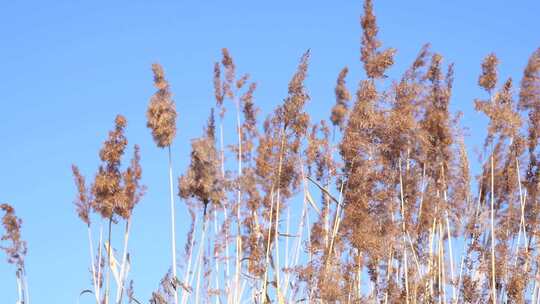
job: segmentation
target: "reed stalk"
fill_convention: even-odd
[[[171,149],[170,145],[167,146],[168,152],[169,190],[170,198],[171,223],[171,256],[172,260],[171,269],[172,267],[173,280],[177,281],[177,272],[176,251],[175,214],[174,194],[173,185],[172,166],[172,162]],[[175,288],[173,294],[175,304],[178,304],[178,294]]]

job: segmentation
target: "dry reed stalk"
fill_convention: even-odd
[[[290,253],[289,250],[289,246],[290,228],[290,209],[291,208],[287,207],[286,224],[286,231],[285,246],[284,257],[285,255],[284,268],[288,271],[285,275],[285,279],[283,281],[284,287],[282,288],[283,292],[283,298],[286,298],[287,292],[286,294],[288,277],[289,271],[288,273],[289,265],[289,257]]]
[[[308,188],[303,165],[299,168],[301,168],[301,173],[303,184],[303,204],[302,211],[296,237],[297,237],[293,260],[292,269],[298,265],[298,261],[300,256],[300,249],[304,233],[303,234],[304,226],[304,222],[306,218],[306,213],[308,212],[307,208],[307,204]],[[286,298],[289,286],[290,272],[287,272],[284,282],[283,293]],[[292,303],[292,291],[289,295],[287,303]]]
[[[97,282],[97,275],[94,260],[94,255],[93,242],[90,225],[87,227],[88,235],[89,248],[90,254],[91,264],[92,280],[94,295],[96,299],[96,304],[99,304],[100,300],[99,294],[99,290]]]
[[[190,284],[190,276],[192,264],[193,250],[195,240],[196,239],[192,237],[190,241],[187,268],[184,274],[183,283],[188,285],[187,286],[191,285]],[[186,288],[182,288],[183,291],[181,297],[181,303],[184,304],[186,300],[187,294],[191,293],[189,292],[191,291]],[[196,222],[194,222],[194,225],[196,225]]]
[[[357,264],[357,277],[358,277],[356,289],[357,289],[358,297],[359,299],[362,298],[362,292],[361,288],[362,284],[362,266],[360,262],[361,257],[359,256]]]
[[[406,246],[404,244],[403,252],[403,256],[404,272],[404,276],[405,280],[404,285],[405,283],[406,297],[406,303],[408,304],[409,302],[410,296],[409,291],[409,287],[408,268],[408,263]]]
[[[274,244],[275,253],[274,257],[275,265],[274,267],[275,271],[277,292],[278,302],[281,304],[282,300],[282,296],[280,290],[280,263],[279,240],[279,226],[280,204],[280,199],[281,187],[278,186],[277,191],[276,198],[276,207],[274,225],[275,225],[274,230],[275,231],[274,238]],[[282,129],[280,139],[281,137],[281,143],[279,155],[278,165],[277,180],[277,184],[279,185],[281,178],[282,169],[283,163],[283,155],[285,147],[285,138],[284,129]]]
[[[156,63],[152,65],[152,70],[154,78],[154,85],[158,91],[151,97],[147,112],[147,127],[151,129],[153,138],[156,144],[159,148],[163,148],[167,147],[168,153],[169,188],[171,215],[171,253],[173,280],[177,280],[176,245],[175,220],[175,212],[173,186],[172,169],[171,145],[176,134],[176,123],[177,113],[168,82],[165,78],[164,70],[161,65]],[[178,304],[178,295],[176,289],[174,291],[174,303]]]
[[[120,278],[120,284],[118,287],[117,285],[116,303],[119,304],[122,302],[122,298],[123,294],[125,281],[127,278],[127,268],[126,270],[127,264],[126,266],[128,255],[128,248],[129,236],[131,224],[131,218],[129,218],[126,222],[125,230],[124,235],[124,241],[122,259],[119,278]]]
[[[273,216],[272,217],[274,210],[274,202],[273,189],[270,193],[271,204],[270,209],[270,219],[267,237],[266,251],[265,256],[265,267],[263,279],[263,289],[262,287],[260,302],[265,304],[266,300],[267,288],[268,274],[268,270],[270,263],[270,250],[271,240],[271,231]]]
[[[443,239],[444,235],[442,225],[439,221],[438,227],[439,226],[439,259],[441,282],[440,287],[442,291],[442,302],[446,304],[447,299],[446,292],[446,277],[445,264],[444,241]]]
[[[111,268],[114,266],[111,258],[112,244],[111,246],[112,237],[112,215],[109,219],[108,224],[108,240],[106,244],[107,256],[107,266],[105,289],[105,304],[109,304],[110,288],[110,280]]]
[[[429,237],[430,241],[429,250],[428,269],[428,273],[430,277],[429,281],[429,285],[430,295],[433,299],[434,295],[434,291],[433,289],[434,279],[433,280],[434,273],[433,268],[434,264],[433,259],[434,261],[434,248],[435,236],[436,222],[437,224],[436,218],[433,218],[433,222]]]
[[[237,223],[236,250],[235,285],[235,290],[236,290],[234,303],[239,303],[238,295],[239,287],[240,274],[242,265],[241,264],[243,253],[242,255],[241,234],[241,222],[240,218],[241,200],[241,190],[238,186],[237,195],[236,217]],[[236,107],[236,115],[237,129],[238,143],[237,174],[237,178],[240,180],[242,176],[242,165],[243,161],[242,156],[243,151],[242,148],[242,136],[240,114],[240,102],[237,97],[234,100]]]
[[[422,216],[423,204],[424,200],[424,196],[427,185],[426,184],[426,165],[424,164],[422,164],[422,172],[421,187],[420,200],[419,204],[417,221],[417,225],[416,229],[418,229],[421,222]]]
[[[344,187],[344,183],[342,181],[340,188],[340,193],[339,198],[336,202],[336,209],[335,213],[334,218],[331,237],[330,238],[329,244],[327,247],[327,253],[328,251],[327,257],[325,263],[327,265],[332,255],[334,247],[334,242],[337,235],[338,231],[341,221],[341,217],[342,209],[340,208],[343,202],[342,201],[343,191]],[[329,205],[329,201],[328,199],[328,203]]]
[[[398,167],[399,171],[399,180],[400,194],[400,198],[402,230],[402,243],[403,241],[402,247],[403,263],[405,268],[404,272],[404,276],[406,293],[406,303],[408,304],[410,296],[409,293],[409,287],[408,268],[407,253],[405,237],[407,233],[405,222],[405,208],[404,195],[403,186],[402,167],[401,158],[399,158],[399,163]]]
[[[386,279],[388,283],[389,282],[392,274],[392,265],[394,252],[392,247],[391,249],[390,251],[390,255],[387,262],[387,275]],[[385,290],[384,301],[385,304],[389,303],[388,302],[388,290]]]
[[[273,183],[270,192],[271,201],[270,218],[270,224],[268,230],[268,240],[266,256],[267,263],[269,258],[270,237],[272,225],[272,217],[275,212],[275,218],[273,219],[274,229],[274,274],[276,277],[276,284],[278,301],[281,303],[283,300],[283,296],[280,291],[280,273],[279,230],[279,226],[281,182],[286,140],[285,136],[285,132],[287,129],[287,123],[291,123],[286,121],[279,129],[279,135],[280,143],[278,153],[278,158],[276,179]],[[305,66],[303,71],[301,67],[291,81],[289,90],[291,94],[296,93],[290,88],[294,85],[295,78],[299,77],[302,82],[304,75],[298,73],[305,73]],[[267,269],[265,269],[265,278],[263,284],[263,294],[266,294],[267,284]],[[302,59],[301,66],[306,64],[307,57],[310,53],[306,53]],[[295,114],[286,112],[281,114],[288,116]],[[274,201],[274,190],[276,193],[275,203]],[[274,212],[274,204],[276,206]],[[285,104],[285,106],[289,105],[290,104]]]
[[[229,237],[228,233],[228,229],[224,229],[225,247],[225,288],[229,294],[230,287],[228,281],[229,276],[230,278],[230,273],[229,250],[229,243],[228,241]],[[221,175],[224,180],[225,178],[224,150],[223,126],[222,119],[220,121],[220,141],[221,157],[220,159]],[[224,223],[228,222],[229,218],[228,211],[225,204],[223,204],[223,211],[224,217],[223,221]]]
[[[169,182],[169,186],[171,218],[171,251],[172,265],[171,265],[173,276],[173,280],[177,280],[177,272],[176,251],[175,214],[174,197],[173,188],[172,165],[172,161],[171,148],[168,144],[168,160]],[[174,295],[174,303],[178,304],[178,294],[175,288]]]
[[[197,254],[195,260],[195,265],[192,276],[189,276],[191,266],[191,256],[190,259],[190,263],[188,266],[188,270],[186,273],[188,277],[186,281],[189,289],[191,289],[195,276],[197,277],[197,281],[195,291],[195,300],[197,304],[199,300],[199,295],[200,279],[202,268],[202,262],[204,254],[204,244],[206,237],[206,219],[203,219],[202,225],[201,235],[199,243],[199,246],[197,250]],[[181,303],[187,303],[191,294],[191,292],[186,292],[187,296],[185,298],[183,295]]]
[[[491,282],[492,290],[492,300],[493,304],[496,304],[497,295],[496,286],[496,274],[495,269],[496,271],[495,262],[495,234],[494,221],[495,223],[494,216],[494,205],[495,201],[494,196],[494,164],[493,155],[491,155],[491,200],[490,209],[491,215],[490,219],[491,231],[491,268],[492,278]]]
[[[221,174],[221,178],[225,180],[225,151],[223,123],[224,115],[226,110],[223,104],[225,94],[222,90],[221,77],[220,65],[217,61],[214,66],[214,87],[216,102],[217,108],[218,106],[220,120],[219,125],[219,162]],[[229,254],[228,233],[228,229],[224,229],[225,237],[225,286],[226,290],[229,290],[228,283],[228,278],[230,275]],[[222,208],[224,216],[223,222],[225,223],[228,222],[228,212],[225,201]],[[219,262],[216,263],[219,265]]]
[[[300,256],[300,249],[304,233],[303,232],[306,218],[307,206],[307,200],[304,192],[304,200],[302,210],[302,214],[300,218],[300,222],[297,231],[297,236],[296,234],[297,239],[294,252],[293,263],[291,268],[297,267]],[[288,272],[286,277],[284,281],[284,297],[286,296],[288,291],[289,285],[295,285],[296,280],[289,284],[290,280],[290,272]],[[292,297],[294,297],[292,291],[289,295],[287,303],[291,303],[293,301]]]
[[[217,292],[215,299],[215,304],[219,304],[220,299],[219,295],[220,285],[220,280],[219,275],[220,277],[219,259],[219,255],[217,250],[214,250],[214,254],[213,259],[214,257],[215,279],[215,288]],[[214,240],[218,235],[218,214],[217,209],[213,209],[214,215],[213,213],[214,223]]]
[[[102,277],[102,254],[103,234],[103,228],[101,224],[100,227],[100,233],[98,249],[97,276],[97,280],[100,280]],[[100,294],[101,290],[100,285],[98,282],[96,292],[98,296],[98,299],[97,304],[99,304],[101,298]]]
[[[448,241],[449,256],[450,264],[450,273],[451,277],[450,280],[452,287],[452,302],[457,302],[456,297],[457,298],[455,282],[454,259],[452,243],[452,235],[450,231],[450,223],[448,214],[448,210],[446,207],[444,211],[445,215],[446,230]],[[448,199],[447,195],[445,177],[444,167],[441,163],[441,174],[443,178],[443,196],[445,204],[448,206]]]
[[[204,253],[204,247],[203,249],[205,239],[206,231],[206,219],[204,219],[203,222],[203,230],[199,246],[200,246],[199,249],[197,259],[195,272],[197,275],[197,279],[195,291],[195,303],[199,303],[200,285],[200,279],[202,270],[202,266]]]
[[[517,266],[517,263],[519,252],[521,238],[521,234],[523,233],[524,239],[524,243],[527,244],[527,235],[525,221],[525,201],[522,189],[519,160],[516,156],[516,173],[518,181],[519,196],[520,204],[520,222],[518,234],[518,238],[516,247],[516,251],[514,254],[515,257],[514,266]],[[525,247],[525,251],[527,252],[527,247]]]

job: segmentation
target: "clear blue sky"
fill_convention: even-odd
[[[307,84],[313,99],[307,108],[319,119],[327,116],[334,102],[333,91],[336,77],[342,66],[349,66],[348,86],[352,91],[363,76],[359,59],[361,1],[186,1],[1,1],[0,13],[0,202],[10,202],[24,221],[23,234],[29,245],[27,266],[32,303],[74,303],[80,290],[90,287],[89,261],[85,226],[76,216],[72,202],[75,194],[70,168],[74,161],[90,179],[98,163],[97,153],[117,113],[123,113],[128,119],[127,135],[131,144],[141,144],[143,177],[149,191],[135,211],[130,248],[133,256],[131,277],[135,279],[136,294],[140,299],[147,300],[169,265],[169,223],[166,162],[166,153],[156,148],[145,125],[145,112],[149,96],[153,93],[150,63],[157,61],[163,64],[172,87],[179,112],[178,135],[173,146],[175,176],[179,175],[186,165],[189,153],[189,139],[199,135],[209,107],[213,105],[212,76],[213,62],[219,59],[222,46],[230,49],[240,71],[249,72],[259,84],[254,100],[266,113],[285,97],[288,81],[301,54],[309,47],[313,51]],[[399,75],[411,61],[424,43],[431,42],[434,50],[442,53],[446,61],[456,63],[456,80],[451,109],[465,112],[463,123],[471,128],[467,143],[469,147],[482,146],[485,118],[473,111],[472,99],[485,96],[476,84],[481,60],[487,53],[495,51],[501,60],[501,79],[511,75],[518,82],[529,56],[540,44],[540,2],[536,1],[419,1],[407,1],[376,1],[375,9],[384,45],[398,48],[397,62],[389,75]],[[0,303],[15,303],[16,291],[13,266],[5,264],[3,255],[0,261]],[[178,241],[181,249],[188,224],[185,210],[181,206],[178,210]]]

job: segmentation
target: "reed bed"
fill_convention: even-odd
[[[146,123],[158,148],[168,149],[171,220],[171,266],[148,301],[153,304],[228,303],[540,303],[540,252],[536,241],[540,231],[539,185],[540,177],[540,48],[533,52],[518,83],[498,75],[498,57],[489,53],[479,67],[478,84],[486,93],[473,101],[475,109],[488,117],[487,135],[478,159],[482,166],[476,177],[471,175],[464,131],[460,124],[461,113],[450,113],[455,66],[444,63],[443,57],[425,44],[401,77],[390,79],[385,75],[394,62],[396,48],[384,47],[379,38],[372,0],[365,0],[360,24],[362,29],[360,58],[366,76],[351,93],[346,66],[338,73],[335,88],[335,103],[327,120],[313,122],[308,114],[310,95],[304,83],[309,73],[310,50],[303,53],[288,85],[288,93],[274,111],[262,118],[255,102],[257,83],[246,73],[240,72],[230,52],[223,48],[221,61],[213,66],[215,104],[200,137],[192,140],[189,167],[173,180],[171,144],[176,136],[177,109],[163,66],[152,64],[156,93],[150,98]],[[92,295],[96,303],[142,303],[129,276],[129,238],[132,212],[144,194],[138,146],[134,146],[132,159],[126,167],[121,164],[128,141],[124,134],[127,120],[119,114],[99,154],[101,164],[89,185],[75,164],[72,168],[78,192],[75,202],[77,214],[88,229],[92,286],[80,295]],[[3,204],[6,250],[9,262],[15,264],[20,303],[29,303],[24,267],[25,244],[20,237],[20,223],[11,206]],[[176,250],[175,215],[177,207],[191,218],[183,251]],[[232,115],[236,134],[227,138],[224,133],[225,115]],[[124,235],[112,236],[112,225],[124,225]],[[113,239],[121,250],[113,251]],[[102,218],[95,225],[90,218]],[[177,254],[184,257],[178,266]]]

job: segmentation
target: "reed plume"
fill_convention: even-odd
[[[154,85],[158,91],[151,97],[146,115],[147,117],[147,127],[151,129],[153,138],[158,147],[162,148],[170,146],[176,134],[176,122],[177,114],[174,102],[173,102],[169,84],[165,77],[163,68],[160,64],[154,63],[152,66],[152,70],[154,77]]]
[[[18,303],[22,303],[24,304],[29,303],[28,288],[26,277],[25,262],[25,257],[27,253],[27,246],[26,241],[22,240],[21,233],[22,220],[16,216],[14,207],[6,203],[0,204],[0,208],[4,213],[2,217],[2,225],[5,233],[0,238],[0,248],[4,251],[7,256],[7,260],[9,264],[13,264],[17,267],[16,276],[18,292]]]
[[[348,67],[344,67],[339,73],[335,89],[336,103],[332,109],[332,111],[330,119],[333,125],[343,128],[344,121],[347,115],[348,109],[348,101],[352,98],[346,86],[345,79],[348,73]]]
[[[8,245],[3,245],[0,247],[6,254],[8,259],[8,263],[14,264],[19,268],[24,268],[24,258],[27,252],[27,246],[25,241],[21,237],[21,230],[22,220],[15,215],[15,209],[10,205],[5,203],[0,205],[0,209],[4,212],[2,219],[2,225],[5,231],[4,235],[1,236],[1,241],[5,244],[7,241]]]
[[[171,215],[171,249],[172,263],[171,265],[173,278],[177,278],[176,247],[175,214],[172,169],[172,164],[171,145],[176,134],[176,122],[177,114],[175,105],[170,90],[170,86],[168,82],[165,78],[163,67],[156,63],[151,65],[154,78],[154,85],[157,91],[150,99],[146,115],[147,119],[147,127],[151,129],[152,134],[154,141],[159,148],[163,148],[167,147],[168,151],[169,188]],[[178,304],[178,297],[176,291],[174,293],[174,303]]]
[[[376,23],[376,18],[373,12],[373,4],[371,0],[366,0],[364,3],[364,14],[361,19],[361,24],[363,31],[361,53],[361,61],[363,62],[365,71],[368,78],[373,79],[381,78],[385,76],[384,73],[394,62],[395,49],[391,48],[380,51],[381,42],[377,39],[378,27]]]
[[[186,174],[181,176],[178,181],[179,189],[179,194],[181,198],[186,199],[195,198],[201,205],[204,214],[205,216],[210,203],[219,206],[223,198],[223,187],[221,179],[219,176],[219,170],[218,153],[215,144],[215,131],[213,110],[203,137],[192,140],[191,162]]]
[[[113,266],[111,256],[112,252],[111,236],[112,224],[117,223],[118,218],[126,221],[126,230],[124,236],[124,247],[119,271],[120,275],[117,281],[117,302],[121,301],[127,276],[128,250],[128,242],[131,218],[133,210],[143,196],[146,187],[139,182],[142,176],[142,169],[140,165],[140,146],[134,145],[134,154],[129,166],[123,170],[121,163],[128,141],[124,134],[127,123],[126,117],[118,114],[115,119],[115,126],[108,136],[99,152],[101,163],[90,186],[86,185],[85,179],[76,165],[71,165],[77,190],[77,194],[74,202],[78,216],[88,227],[88,237],[91,261],[91,269],[94,294],[97,303],[104,301],[108,304],[110,295],[109,276],[110,270]],[[109,222],[107,250],[107,259],[108,263],[105,289],[102,300],[100,299],[101,289],[100,277],[101,254],[98,254],[98,260],[94,263],[94,250],[91,229],[91,210]],[[101,250],[101,240],[98,248]]]

